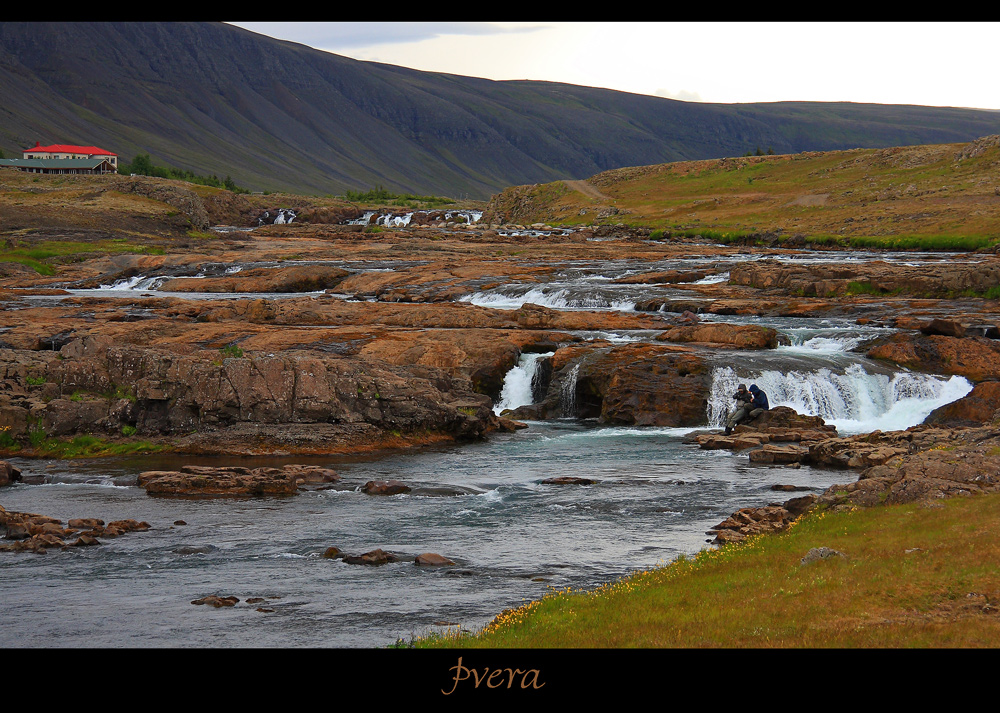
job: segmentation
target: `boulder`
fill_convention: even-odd
[[[402,482],[397,480],[381,481],[369,481],[362,487],[362,491],[370,495],[393,495],[411,492],[411,488]]]
[[[921,333],[928,335],[941,335],[959,338],[965,336],[966,330],[964,326],[957,322],[949,320],[939,319],[933,319],[925,325],[920,328]]]
[[[435,553],[423,553],[416,556],[414,561],[417,566],[440,566],[455,565],[453,561]]]
[[[622,346],[572,346],[558,349],[551,359],[553,374],[542,402],[513,411],[511,417],[522,419],[574,416],[585,418],[597,417],[604,423],[631,425],[672,426],[694,426],[704,424],[711,379],[711,369],[702,358],[686,348],[669,345],[631,344]]]
[[[809,456],[809,449],[799,445],[787,445],[765,444],[762,448],[749,452],[749,459],[752,463],[775,464],[797,463],[806,462]]]
[[[7,461],[0,460],[0,486],[9,485],[21,480],[21,471],[13,466]]]
[[[1000,415],[1000,381],[985,381],[975,385],[972,391],[962,398],[938,408],[931,412],[924,421],[925,425],[952,427],[961,426],[978,426],[994,422]]]
[[[299,484],[298,473],[293,469],[225,467],[184,466],[178,471],[145,471],[138,476],[137,484],[151,495],[195,497],[257,496],[291,495],[298,491]]]
[[[772,349],[778,346],[778,333],[774,329],[757,325],[737,325],[713,322],[702,322],[697,324],[675,326],[657,336],[659,341],[680,342],[694,342],[716,346],[744,349]]]
[[[343,558],[345,563],[352,564],[375,565],[381,565],[396,562],[399,560],[398,556],[380,549],[378,549],[356,556],[346,556]]]

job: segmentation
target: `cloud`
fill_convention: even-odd
[[[476,22],[277,22],[271,23],[251,22],[247,23],[230,23],[251,31],[304,44],[316,48],[334,51],[347,48],[366,47],[390,44],[410,44],[447,35],[458,36],[477,36],[532,32],[545,29],[545,25],[518,24],[513,26],[505,26],[494,23]]]

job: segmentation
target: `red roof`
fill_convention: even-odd
[[[36,146],[24,150],[27,151],[52,152],[65,153],[76,153],[92,155],[103,155],[116,156],[118,155],[98,147],[92,146],[58,145],[40,146],[36,141]]]

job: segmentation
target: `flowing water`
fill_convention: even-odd
[[[708,546],[706,530],[739,508],[788,499],[770,488],[781,483],[813,492],[856,477],[843,471],[752,465],[744,454],[702,450],[683,439],[692,429],[610,427],[575,418],[570,388],[563,401],[564,418],[531,424],[527,429],[468,444],[365,457],[222,459],[157,456],[69,461],[11,459],[35,485],[17,484],[0,492],[4,508],[56,516],[147,520],[154,529],[103,541],[103,546],[56,551],[43,555],[0,553],[0,645],[59,647],[378,647],[415,634],[481,626],[502,610],[565,587],[588,588]],[[843,432],[900,429],[920,422],[932,408],[963,396],[972,386],[960,377],[944,378],[888,368],[851,351],[886,331],[843,320],[703,316],[707,319],[774,326],[787,338],[788,345],[765,352],[719,351],[712,356],[713,382],[706,418],[717,427],[737,383],[756,383],[768,393],[772,406],[790,405],[800,412],[821,415]],[[335,486],[284,498],[180,499],[151,497],[134,485],[137,473],[185,464],[278,465],[284,462],[314,463],[333,467],[344,478]],[[536,297],[564,310],[583,307],[591,301],[627,311],[631,299],[670,287],[610,284],[639,264],[570,265],[550,285],[511,285],[468,297],[509,307]],[[534,376],[545,355],[525,354],[508,375],[496,411],[530,403],[539,396]],[[404,555],[400,562],[378,566],[351,565],[321,556],[331,545],[353,555],[379,548]],[[414,489],[409,495],[369,496],[359,490],[368,480],[401,479]],[[656,330],[579,333],[619,343],[653,340]],[[457,564],[434,568],[414,566],[413,555],[434,551]],[[208,595],[240,597],[237,607],[217,609],[190,603]],[[541,482],[560,475],[596,479],[594,485],[560,486]],[[104,289],[134,292],[142,281]]]

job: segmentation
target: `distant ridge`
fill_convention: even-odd
[[[1000,111],[843,103],[793,102],[724,105],[692,103],[622,92],[539,81],[494,81],[358,61],[218,23],[4,23],[0,25],[0,147],[8,158],[35,144],[75,143],[102,146],[129,161],[137,152],[151,153],[154,163],[225,177],[253,189],[325,194],[382,186],[393,191],[484,199],[508,186],[582,178],[617,167],[739,155],[757,148],[782,152],[965,142],[1000,131]]]

